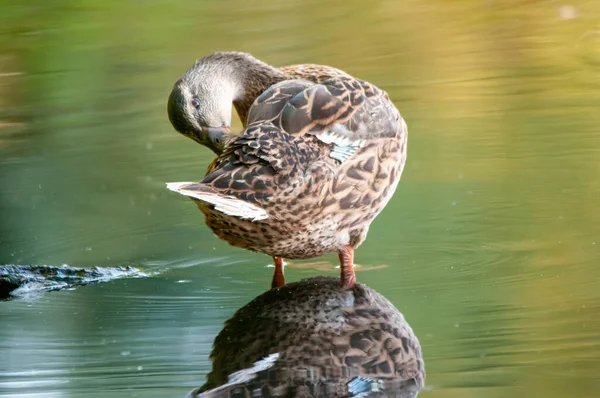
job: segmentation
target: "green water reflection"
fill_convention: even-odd
[[[397,194],[373,225],[366,243],[357,251],[357,262],[376,269],[357,272],[358,279],[385,295],[403,312],[421,341],[428,373],[426,397],[590,397],[600,395],[600,210],[600,3],[590,0],[570,2],[378,1],[368,3],[352,1],[205,1],[87,2],[3,0],[0,5],[0,263],[94,266],[134,265],[164,271],[153,278],[117,281],[44,296],[41,300],[0,302],[0,396],[95,397],[182,396],[193,386],[200,385],[208,371],[210,344],[225,318],[269,286],[271,271],[266,257],[231,248],[210,234],[194,204],[164,189],[164,182],[199,179],[213,155],[171,130],[164,106],[172,84],[194,59],[212,51],[228,49],[247,51],[274,65],[308,62],[331,64],[386,89],[409,124],[409,158]],[[337,272],[331,267],[325,270],[296,267],[287,270],[289,280]]]

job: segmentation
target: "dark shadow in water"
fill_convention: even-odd
[[[424,382],[425,370],[419,341],[401,313],[384,297],[365,285],[360,284],[349,290],[340,289],[338,278],[316,277],[289,284],[283,288],[267,291],[236,312],[216,338],[211,356],[213,366],[205,385],[189,393],[188,397],[342,397],[348,396],[375,397],[416,397]]]

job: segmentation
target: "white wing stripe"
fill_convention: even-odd
[[[167,188],[173,191],[192,198],[214,205],[215,210],[222,212],[223,214],[235,216],[245,219],[249,219],[253,221],[265,220],[269,217],[265,210],[257,206],[234,197],[220,195],[208,192],[202,192],[186,189],[187,186],[197,184],[189,182],[177,182],[175,183],[167,183]]]
[[[352,139],[353,132],[349,130],[340,124],[335,124],[331,130],[328,130],[317,136],[319,140],[327,144],[333,144],[333,146],[330,157],[343,162],[350,158],[357,150],[365,144],[365,139]]]

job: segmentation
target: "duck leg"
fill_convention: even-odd
[[[353,247],[349,245],[338,251],[338,253],[340,264],[340,272],[341,288],[353,288],[356,284],[356,279],[354,271],[354,251]]]
[[[275,266],[275,269],[272,280],[271,288],[279,288],[285,286],[284,269],[283,271],[284,266],[284,262],[282,258],[283,257],[273,257]]]

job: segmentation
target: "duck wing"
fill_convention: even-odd
[[[321,156],[318,147],[305,140],[285,133],[271,124],[248,126],[243,134],[234,138],[227,145],[223,153],[219,156],[212,169],[200,183],[172,183],[167,185],[169,189],[203,202],[213,205],[215,209],[225,214],[255,221],[270,217],[264,207],[273,195],[284,189],[298,184],[306,173],[306,168]]]
[[[249,125],[272,123],[286,133],[296,136],[313,135],[326,144],[330,144],[330,157],[343,162],[351,157],[360,148],[369,142],[395,138],[406,138],[406,126],[398,111],[389,99],[388,94],[369,83],[347,75],[329,79],[320,84],[311,84],[307,81],[299,80],[285,81],[274,85],[257,98],[251,109],[248,119]]]

